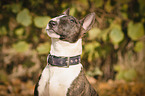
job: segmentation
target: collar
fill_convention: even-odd
[[[65,67],[69,67],[71,65],[76,65],[80,63],[81,61],[81,56],[80,55],[71,57],[61,57],[63,56],[58,57],[54,55],[49,54],[47,60],[48,64],[53,65],[51,66]]]

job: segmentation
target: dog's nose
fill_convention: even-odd
[[[52,21],[52,19],[49,23],[49,27],[54,27],[58,24],[57,23],[56,21]]]

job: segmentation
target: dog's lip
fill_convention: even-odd
[[[46,29],[46,31],[52,33],[57,33],[52,29]]]
[[[47,29],[45,30],[50,32],[55,30],[50,29]]]
[[[56,33],[57,35],[61,35],[59,34],[54,30],[52,29],[47,29],[45,30],[51,33]]]

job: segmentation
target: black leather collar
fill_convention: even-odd
[[[49,59],[47,61],[49,62],[47,63],[53,66],[64,67],[69,67],[71,65],[76,65],[80,63],[81,62],[81,58],[80,55],[72,57],[59,57],[49,54],[47,59]]]

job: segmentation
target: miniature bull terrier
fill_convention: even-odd
[[[95,90],[90,84],[85,76],[85,75],[83,71],[83,67],[81,63],[80,56],[82,52],[82,38],[85,33],[89,30],[90,30],[95,21],[95,13],[91,13],[89,14],[81,20],[79,20],[74,17],[69,15],[69,9],[67,9],[63,14],[50,20],[48,24],[47,25],[46,30],[49,37],[51,37],[51,41],[52,41],[50,53],[47,58],[47,64],[39,78],[39,80],[35,87],[34,95],[37,96],[98,96],[98,95]]]

